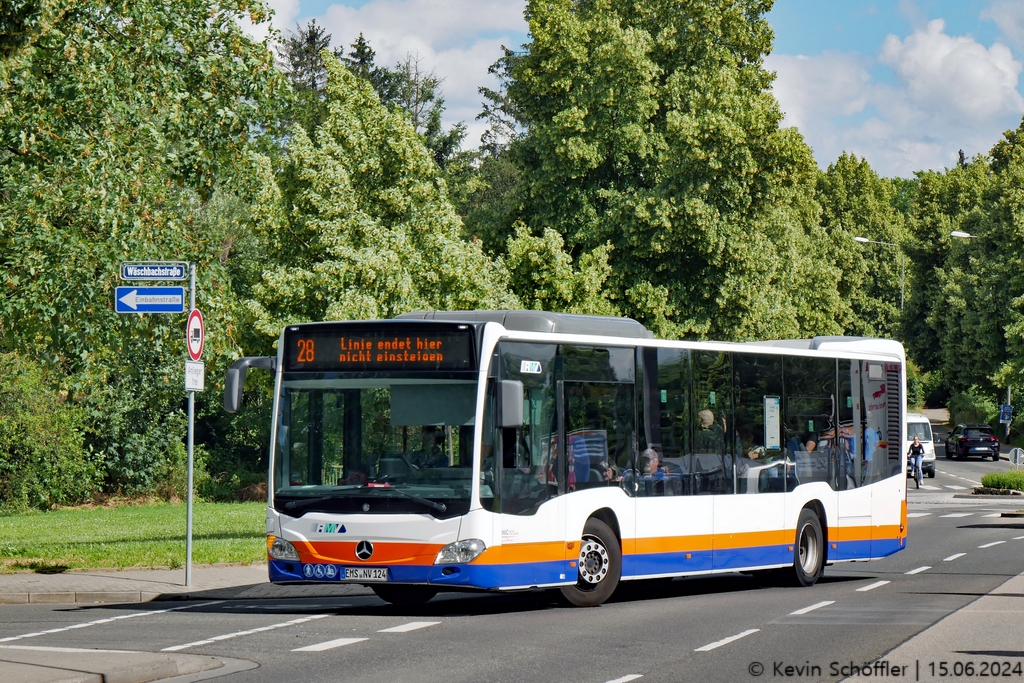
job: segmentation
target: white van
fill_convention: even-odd
[[[919,437],[925,451],[922,461],[922,470],[930,478],[935,478],[935,454],[932,431],[929,419],[921,413],[907,413],[907,441],[912,442],[915,436]],[[908,467],[908,476],[913,476]]]

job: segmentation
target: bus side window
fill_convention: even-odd
[[[692,362],[693,390],[691,406],[693,416],[693,475],[695,482],[694,492],[698,494],[730,494],[735,492],[733,457],[736,446],[733,416],[732,386],[733,382],[731,353],[708,351],[694,351],[691,355]]]
[[[637,378],[638,414],[641,424],[638,434],[638,450],[641,456],[632,474],[636,479],[635,488],[637,496],[662,495],[689,495],[692,491],[690,448],[691,423],[690,410],[690,352],[686,349],[640,347],[637,351]],[[657,471],[652,472],[652,463],[657,460]]]

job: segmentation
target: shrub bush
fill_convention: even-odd
[[[55,390],[42,366],[15,354],[0,354],[0,507],[13,511],[29,508],[48,509],[54,506],[78,503],[88,498],[102,475],[100,458],[83,445],[84,415],[82,409],[67,400],[67,393]]]
[[[968,423],[996,425],[998,421],[999,407],[993,396],[984,394],[977,386],[972,386],[965,392],[954,392],[951,396],[948,405],[950,413],[951,424]]]
[[[989,488],[1004,489],[1012,489],[1024,491],[1024,471],[1010,471],[1006,472],[1000,472],[986,473],[982,478],[982,485]]]

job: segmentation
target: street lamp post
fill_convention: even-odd
[[[965,239],[978,239],[978,236],[962,231],[950,231],[950,237]],[[1011,387],[1007,386],[1007,393],[1006,404],[1011,406]],[[1007,422],[1005,430],[1005,437],[1008,438],[1010,430],[1010,424]]]
[[[882,241],[873,240],[860,236],[856,236],[853,238],[856,242],[863,243],[869,243],[895,247],[900,250],[901,280],[901,286],[900,309],[902,314],[904,306],[905,280],[905,255],[902,249],[901,245]]]

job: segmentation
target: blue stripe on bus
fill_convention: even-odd
[[[468,587],[482,589],[556,584],[575,580],[577,568],[570,568],[568,560],[556,561],[499,565],[486,564],[476,565],[388,565],[389,581],[397,583],[429,583],[439,586]],[[302,563],[277,560],[271,560],[268,564],[270,580],[275,583],[307,582],[312,583],[339,582],[341,571],[335,579],[304,577]],[[343,565],[334,565],[341,569]]]

